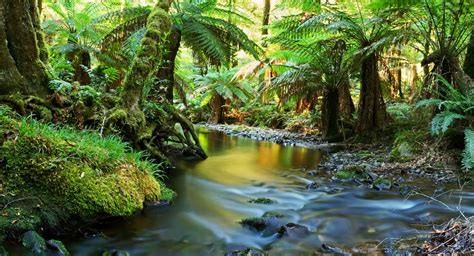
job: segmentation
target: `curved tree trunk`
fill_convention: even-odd
[[[357,127],[357,131],[360,133],[371,131],[375,129],[383,127],[388,118],[384,101],[381,89],[380,80],[378,73],[378,59],[376,54],[371,54],[362,61],[361,70],[361,88],[359,104],[359,111]]]
[[[45,63],[48,57],[40,27],[40,20],[37,0],[9,0],[0,2],[0,95],[6,95],[14,93],[19,93],[43,97],[50,93],[48,86],[49,77]]]
[[[173,99],[174,77],[175,63],[176,59],[181,43],[181,32],[177,26],[173,25],[171,31],[168,42],[168,50],[164,54],[163,58],[163,62],[158,71],[156,75],[157,79],[157,84],[155,85],[157,88],[161,88],[158,93],[161,96],[165,96],[168,102],[173,103]]]
[[[123,106],[131,112],[141,111],[142,100],[143,96],[143,91],[146,79],[151,75],[162,62],[163,58],[163,52],[162,47],[166,42],[171,30],[171,18],[168,13],[169,5],[163,9],[162,3],[158,3],[148,18],[147,25],[147,31],[141,43],[141,48],[134,60],[130,69],[126,76],[124,83],[124,90],[122,96],[122,100]]]
[[[322,134],[324,138],[329,139],[335,139],[339,134],[339,127],[338,123],[339,117],[339,89],[335,87],[329,87],[324,90],[323,94],[322,113]]]

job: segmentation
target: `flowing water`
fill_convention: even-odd
[[[311,255],[324,243],[347,247],[372,241],[394,238],[423,232],[419,223],[438,222],[457,215],[442,205],[419,196],[406,199],[396,191],[378,191],[348,183],[344,184],[334,182],[324,173],[314,176],[307,175],[308,170],[315,170],[322,157],[320,152],[304,148],[286,146],[234,137],[211,131],[200,131],[199,136],[203,146],[210,156],[206,161],[181,161],[169,177],[169,186],[178,193],[177,199],[171,206],[148,209],[122,222],[112,224],[105,228],[102,235],[65,242],[73,255],[96,255],[104,250],[116,249],[128,251],[132,255],[222,255],[226,252],[245,247],[253,247],[267,250],[270,255]],[[271,210],[285,215],[284,221],[306,226],[309,230],[308,234],[296,237],[279,237],[271,234],[262,234],[241,226],[238,222],[246,217],[259,217]],[[467,214],[474,214],[474,192],[463,193],[462,210]],[[460,194],[451,193],[441,199],[453,208],[458,206]],[[250,199],[260,197],[272,199],[275,203],[266,205],[249,203]],[[308,190],[305,185],[315,181],[322,185],[318,189]],[[416,184],[428,188],[430,184]],[[337,187],[336,193],[328,192]]]

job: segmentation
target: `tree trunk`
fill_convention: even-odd
[[[339,111],[344,119],[351,119],[353,114],[355,110],[355,108],[350,92],[350,81],[348,76],[346,75],[343,79],[343,80],[339,87]]]
[[[410,70],[410,100],[412,100],[415,94],[416,86],[417,80],[418,82],[418,77],[417,66],[416,64],[412,64]]]
[[[339,117],[339,89],[335,87],[329,87],[324,90],[323,94],[322,113],[322,134],[324,138],[329,139],[335,139],[339,134],[339,127],[338,123]]]
[[[168,102],[173,103],[174,76],[175,64],[176,59],[181,43],[181,32],[177,26],[173,26],[169,38],[169,42],[168,46],[169,50],[164,53],[163,62],[157,73],[157,82],[156,86],[159,88],[161,87],[163,90],[160,89],[158,95],[164,95]]]
[[[43,97],[50,93],[48,85],[49,77],[45,63],[48,57],[40,27],[40,21],[37,0],[9,0],[0,2],[0,95],[6,95],[14,93],[19,93]]]
[[[217,94],[213,97],[211,107],[212,111],[211,122],[213,123],[220,124],[224,122],[224,117],[225,111],[224,107],[225,103],[225,100],[221,95]]]
[[[401,53],[400,49],[396,49],[392,50],[391,53],[392,59],[396,59],[391,61],[390,77],[392,87],[391,88],[391,94],[392,98],[403,98],[402,85],[402,74],[400,65],[400,61],[397,59],[400,57]]]
[[[162,47],[171,31],[171,18],[168,13],[169,5],[164,7],[159,2],[147,19],[147,31],[141,43],[141,49],[135,58],[130,69],[126,76],[124,84],[124,90],[122,96],[122,100],[124,108],[135,112],[141,109],[144,85],[147,78],[156,71],[157,66],[160,64],[163,58],[163,52]]]
[[[271,6],[271,0],[265,0],[263,13],[262,28],[262,35],[268,35],[268,28],[267,26],[269,25]]]
[[[360,133],[364,133],[379,128],[383,127],[388,118],[382,93],[380,83],[380,79],[378,73],[378,59],[376,54],[371,54],[362,61],[361,70],[361,88],[359,104],[359,111],[357,127],[357,131]]]
[[[471,31],[471,34],[468,47],[463,66],[463,71],[468,75],[469,75],[471,79],[474,79],[474,31]]]
[[[91,57],[89,53],[85,51],[79,51],[81,52],[76,53],[73,60],[75,73],[74,72],[74,76],[73,80],[78,82],[82,85],[86,85],[91,83],[91,79],[89,73],[84,69],[90,69],[91,67]]]

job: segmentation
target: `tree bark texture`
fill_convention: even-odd
[[[171,18],[167,11],[169,7],[165,9],[162,8],[162,4],[158,3],[148,18],[147,25],[147,31],[141,42],[141,48],[134,60],[130,69],[126,76],[124,83],[124,91],[122,95],[123,104],[125,108],[133,111],[141,109],[143,95],[143,91],[146,79],[155,72],[157,67],[161,66],[163,59],[163,47],[166,43],[171,30]]]
[[[37,0],[2,0],[0,6],[0,95],[6,95],[14,93],[19,93],[43,97],[50,93],[48,86],[49,78],[46,65],[48,56],[40,26],[40,20]]]
[[[264,4],[263,16],[262,25],[262,35],[268,35],[268,27],[270,19],[271,4],[271,0],[263,0],[265,1]]]
[[[162,64],[158,71],[156,76],[157,80],[155,87],[160,88],[157,93],[161,95],[159,96],[164,96],[168,102],[173,103],[173,98],[174,78],[174,74],[176,59],[181,43],[181,32],[177,26],[173,26],[167,44],[168,50],[164,54]]]
[[[327,139],[336,138],[339,133],[339,127],[338,123],[339,119],[339,89],[336,87],[327,87],[323,92],[322,115],[322,133],[323,137]]]
[[[355,106],[351,96],[350,89],[350,83],[349,76],[345,75],[342,82],[339,86],[339,110],[342,116],[346,119],[351,119],[353,114],[355,110]]]
[[[378,58],[376,54],[371,54],[362,61],[361,70],[361,87],[359,105],[359,111],[357,127],[357,131],[360,133],[364,133],[379,128],[383,127],[388,118],[385,105],[383,98],[378,71]]]

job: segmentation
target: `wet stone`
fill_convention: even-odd
[[[306,184],[306,189],[311,190],[313,190],[319,188],[320,186],[318,183],[314,182],[311,183],[307,185]]]
[[[343,250],[343,249],[324,243],[321,247],[321,250],[326,253],[331,253],[332,255],[343,256],[351,256],[352,254]]]
[[[278,237],[280,238],[285,236],[295,238],[300,238],[305,236],[309,234],[309,230],[307,227],[297,224],[293,223],[289,223],[281,227],[280,230],[278,232]]]
[[[239,250],[235,250],[231,252],[225,254],[225,256],[265,256],[269,255],[265,252],[261,250],[253,248],[245,248],[247,249]]]

